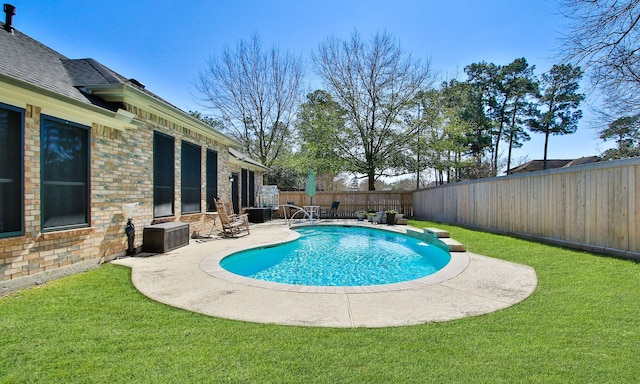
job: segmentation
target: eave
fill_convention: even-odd
[[[94,123],[120,130],[134,129],[144,123],[137,120],[135,115],[121,109],[114,111],[110,110],[52,91],[48,89],[4,74],[0,74],[0,83],[4,83],[0,92],[0,102],[25,109],[29,105],[34,105],[41,108],[41,113],[89,126]]]
[[[88,92],[105,100],[111,102],[120,102],[139,107],[157,115],[162,118],[188,128],[198,133],[211,138],[227,146],[233,146],[240,147],[241,143],[230,137],[218,131],[196,118],[161,100],[154,97],[149,94],[144,92],[137,88],[125,83],[120,84],[98,85],[88,85],[84,87]]]
[[[244,168],[248,169],[257,170],[268,171],[269,168],[248,157],[248,156],[241,152],[237,150],[233,150],[232,148],[229,148],[229,163],[239,165]]]

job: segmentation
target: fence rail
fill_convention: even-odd
[[[557,169],[446,185],[413,192],[413,207],[415,217],[442,222],[453,223],[503,233],[547,241],[563,245],[620,256],[640,259],[640,221],[638,217],[640,210],[640,158],[634,158],[579,166],[563,169]]]
[[[318,192],[313,198],[313,204],[311,204],[311,198],[303,192],[280,191],[280,204],[284,204],[288,202],[298,206],[311,205],[317,205],[324,209],[329,209],[334,201],[340,202],[338,209],[335,216],[338,218],[356,218],[355,211],[372,209],[378,211],[392,209],[410,216],[413,215],[412,192],[363,191],[333,192]],[[273,213],[276,217],[282,217],[283,213],[281,209]]]

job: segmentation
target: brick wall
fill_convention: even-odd
[[[136,230],[135,247],[141,247],[143,238],[143,227],[154,222],[153,213],[153,131],[157,130],[175,138],[176,179],[175,186],[175,216],[161,220],[189,222],[191,232],[208,233],[212,221],[203,213],[181,216],[180,207],[181,141],[185,140],[202,147],[202,212],[206,207],[206,149],[216,150],[218,154],[218,195],[228,202],[231,198],[231,188],[228,177],[232,169],[229,163],[227,147],[209,137],[198,133],[134,106],[127,106],[128,111],[136,114],[145,126],[123,131],[97,124],[91,125],[91,228],[42,233],[40,207],[40,119],[41,109],[37,106],[27,105],[25,112],[25,232],[23,236],[0,239],[0,289],[2,283],[20,278],[31,277],[78,263],[108,260],[123,254],[127,246],[124,228],[126,223],[121,210],[123,203],[141,202],[134,216]],[[256,187],[262,179],[256,171]]]

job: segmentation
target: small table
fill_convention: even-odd
[[[211,216],[212,218],[212,223],[210,231],[208,235],[208,237],[211,237],[211,235],[215,227],[216,219],[217,217],[218,219],[219,214],[216,210],[215,212],[205,212],[206,217],[207,216]]]
[[[308,215],[310,219],[310,220],[314,220],[313,218],[314,214],[319,220],[319,216],[320,206],[313,205],[309,205],[307,206],[303,206],[303,208]]]

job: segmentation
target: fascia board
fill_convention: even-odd
[[[198,133],[211,138],[227,146],[241,146],[240,142],[218,131],[196,118],[167,103],[155,98],[148,94],[130,85],[122,84],[86,86],[86,89],[92,93],[108,101],[112,101],[121,102],[142,108],[154,113],[163,118],[193,130]]]
[[[132,129],[139,125],[138,121],[130,118],[126,115],[122,114],[122,110],[115,112],[69,97],[36,85],[8,76],[0,74],[0,102],[25,109],[27,105],[33,105],[41,108],[41,113],[89,126],[95,123],[121,130]]]
[[[228,160],[230,164],[234,164],[239,165],[243,168],[254,170],[264,171],[268,171],[269,169],[268,167],[264,166],[260,166],[256,164],[243,161],[230,154],[228,154]]]

